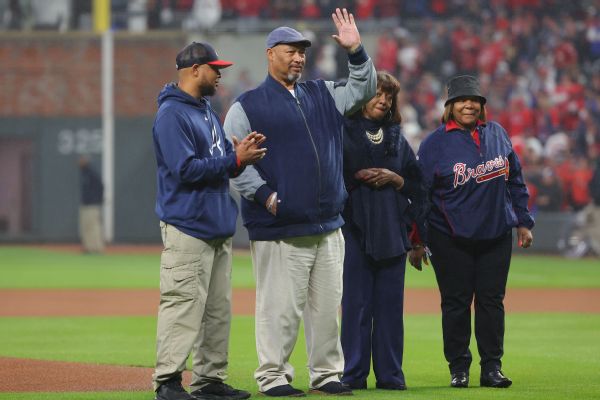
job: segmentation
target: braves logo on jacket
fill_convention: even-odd
[[[454,177],[454,189],[459,185],[465,185],[470,179],[474,178],[478,184],[496,178],[504,176],[505,180],[508,180],[509,176],[509,162],[507,158],[499,155],[498,157],[480,164],[473,168],[467,168],[467,164],[463,163],[455,163],[453,167]]]

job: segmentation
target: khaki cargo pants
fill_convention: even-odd
[[[155,372],[153,376],[154,390],[162,383],[174,377],[179,377],[185,368],[188,355],[192,353],[193,364],[191,390],[196,390],[212,382],[224,381],[227,377],[228,350],[231,316],[231,272],[232,238],[206,241],[195,238],[180,231],[168,224],[161,221],[160,225],[164,249],[161,257],[160,280],[160,301],[157,326],[157,358]]]
[[[304,324],[308,361],[310,388],[318,388],[330,382],[340,380],[344,364],[339,335],[339,308],[341,303],[343,264],[345,248],[341,229],[313,236],[296,237],[273,241],[250,241],[256,284],[256,303],[255,324],[256,344],[259,365],[254,375],[260,391],[264,392],[274,387],[291,383],[294,376],[294,369],[289,360],[297,340],[301,319],[305,319]]]

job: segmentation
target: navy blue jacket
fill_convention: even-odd
[[[355,226],[360,233],[362,251],[376,260],[386,259],[403,255],[411,248],[407,233],[412,222],[421,212],[424,196],[420,173],[414,153],[404,137],[398,124],[389,124],[383,127],[384,138],[382,143],[374,144],[367,139],[365,130],[375,131],[382,126],[358,116],[357,118],[346,119],[344,142],[344,178],[349,195],[343,214],[346,224]],[[367,168],[385,168],[396,173],[404,178],[404,185],[399,192],[390,184],[380,188],[374,188],[358,180],[354,176],[357,171]]]
[[[158,99],[159,108],[154,122],[153,135],[157,164],[157,197],[155,210],[160,220],[172,225],[183,232],[194,237],[207,240],[232,236],[236,230],[237,207],[229,192],[229,177],[234,176],[237,171],[237,158],[230,142],[226,139],[218,117],[210,108],[208,101],[197,99],[179,89],[176,84],[167,84],[160,93]]]
[[[343,114],[352,114],[374,95],[376,90],[376,70],[362,46],[358,51],[349,56],[349,76],[346,85],[340,85],[330,81],[316,80],[295,83],[293,94],[283,85],[269,75],[260,86],[241,95],[229,110],[224,124],[227,134],[243,137],[254,130],[267,136],[264,145],[268,150],[265,157],[245,170],[241,176],[232,181],[233,185],[242,195],[242,216],[251,240],[278,240],[283,238],[313,235],[331,231],[343,225],[341,214],[346,196],[342,174],[342,152]],[[265,207],[266,201],[273,192],[278,192],[277,216],[272,215]]]
[[[296,98],[282,85],[269,75],[263,83],[255,89],[245,93],[238,100],[245,112],[252,129],[265,134],[267,139],[264,145],[268,150],[266,157],[254,166],[261,176],[269,185],[263,185],[256,193],[257,202],[242,198],[242,212],[251,240],[263,240],[316,234],[333,230],[344,224],[340,214],[347,195],[344,186],[342,175],[342,116],[336,108],[335,102],[322,80],[304,82],[296,84]],[[274,190],[278,193],[277,216],[273,216],[263,205]],[[285,115],[287,118],[273,118],[274,115]],[[281,150],[290,156],[281,157]]]
[[[488,122],[477,127],[480,140],[480,148],[478,148],[469,131],[458,129],[446,130],[446,124],[442,125],[427,137],[421,145],[418,154],[418,161],[426,186],[429,191],[431,206],[427,220],[429,226],[453,236],[470,239],[491,239],[499,237],[515,226],[522,226],[532,229],[534,222],[527,207],[529,195],[522,176],[520,163],[504,128],[495,122]],[[426,232],[420,232],[424,241],[426,241]]]

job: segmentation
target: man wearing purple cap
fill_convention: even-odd
[[[343,358],[339,337],[339,309],[342,293],[342,270],[344,255],[344,241],[340,228],[344,222],[340,214],[347,196],[342,176],[342,156],[343,116],[354,113],[376,94],[376,70],[364,49],[353,16],[345,10],[336,9],[332,17],[338,31],[333,37],[348,53],[350,74],[346,85],[320,80],[299,82],[305,63],[305,51],[312,43],[299,32],[289,27],[278,27],[267,36],[268,76],[260,86],[241,95],[232,106],[226,117],[224,128],[229,135],[243,136],[257,129],[268,137],[269,154],[231,182],[242,197],[242,216],[249,233],[256,283],[256,342],[259,364],[255,376],[261,393],[272,397],[305,396],[304,392],[291,386],[294,370],[289,360],[297,338],[300,322],[304,316],[311,392],[329,395],[351,395],[352,391],[340,383],[343,367]]]
[[[160,281],[160,302],[157,326],[157,360],[153,380],[157,400],[229,399],[245,399],[251,396],[248,392],[235,389],[223,382],[227,377],[227,360],[231,313],[231,273],[232,237],[236,227],[237,207],[229,193],[229,178],[238,175],[244,167],[263,158],[267,149],[259,148],[265,137],[253,131],[241,141],[234,139],[233,145],[226,139],[218,117],[212,110],[206,97],[215,94],[221,75],[220,69],[230,66],[231,62],[220,60],[213,47],[204,43],[191,43],[177,55],[178,83],[167,84],[158,97],[159,107],[153,127],[153,135],[157,164],[157,191],[156,212],[159,218],[164,249],[161,258]],[[182,387],[181,376],[193,348],[192,393],[188,394]]]

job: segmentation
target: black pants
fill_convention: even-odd
[[[474,297],[475,321],[475,331],[482,373],[501,368],[501,358],[503,354],[504,326],[505,315],[503,301],[505,293],[512,248],[512,231],[508,231],[505,235],[493,240],[470,240],[454,238],[434,229],[430,229],[429,238],[429,246],[432,253],[431,259],[441,295],[442,321],[445,359],[449,362],[450,373],[468,372],[472,359],[469,347],[471,332],[471,304]]]

